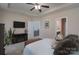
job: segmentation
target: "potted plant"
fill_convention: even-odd
[[[7,31],[9,32],[5,32],[4,44],[7,45],[13,44],[12,43],[12,42],[14,31],[12,32],[11,28]]]

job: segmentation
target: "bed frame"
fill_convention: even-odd
[[[30,39],[26,41],[25,42],[25,46],[29,44],[43,39],[39,38],[35,38],[37,39]]]

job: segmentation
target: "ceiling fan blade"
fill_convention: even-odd
[[[49,8],[49,6],[44,5],[40,5],[42,6],[40,7]]]
[[[36,8],[34,7],[31,9],[30,8],[31,11]]]
[[[41,8],[40,10],[39,8],[39,12],[42,12]]]
[[[35,3],[35,5],[40,5],[37,3]]]
[[[33,3],[32,3],[27,3],[25,4],[34,5]]]

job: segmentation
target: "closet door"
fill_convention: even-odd
[[[0,55],[1,55],[5,54],[4,47],[4,24],[0,24]]]

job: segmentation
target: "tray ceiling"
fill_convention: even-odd
[[[38,3],[41,5],[47,5],[51,8],[45,8],[41,7],[42,11],[41,13],[37,10],[30,11],[31,8],[35,6],[34,5],[30,5],[25,3],[0,3],[0,8],[6,10],[16,12],[22,13],[33,16],[45,15],[47,13],[52,12],[56,10],[60,9],[67,6],[71,5],[71,2],[70,4],[68,3]]]

